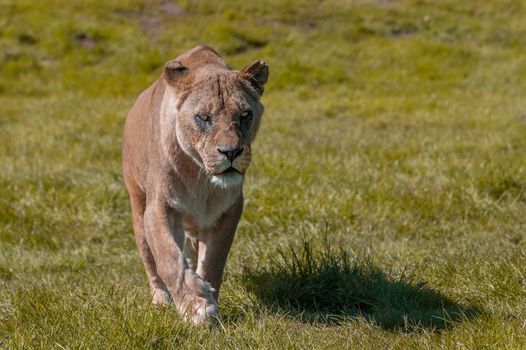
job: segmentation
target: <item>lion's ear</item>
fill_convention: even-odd
[[[241,72],[241,76],[249,81],[259,94],[262,95],[264,90],[264,84],[267,82],[269,74],[269,66],[263,61],[259,60],[255,61],[244,68]]]
[[[179,61],[175,60],[171,60],[165,64],[164,69],[164,76],[167,81],[171,85],[175,87],[183,87],[184,82],[186,81],[189,74],[189,69],[185,66]]]

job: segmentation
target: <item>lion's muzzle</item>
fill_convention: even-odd
[[[233,163],[234,159],[241,155],[243,153],[244,147],[242,146],[238,146],[234,147],[217,148],[217,151],[222,154]]]

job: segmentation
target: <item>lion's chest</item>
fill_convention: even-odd
[[[210,190],[201,190],[190,192],[184,195],[174,195],[169,201],[171,207],[183,214],[183,221],[192,225],[200,229],[209,228],[214,226],[219,218],[233,205],[240,196],[240,192],[236,191],[222,191],[219,189],[214,189]]]

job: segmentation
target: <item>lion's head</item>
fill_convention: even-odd
[[[164,106],[168,111],[164,112],[163,130],[172,132],[165,132],[164,139],[174,137],[180,146],[203,170],[209,177],[212,183],[224,188],[242,184],[244,174],[251,161],[251,145],[257,133],[263,111],[263,107],[259,100],[269,73],[268,67],[263,61],[256,61],[239,71],[231,70],[211,48],[201,46],[174,60],[168,62],[165,66],[163,77],[168,83]]]

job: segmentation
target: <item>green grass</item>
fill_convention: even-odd
[[[313,250],[311,242],[305,241],[299,251],[293,247],[286,251],[280,251],[279,260],[274,260],[267,266],[246,269],[243,279],[253,293],[262,301],[271,306],[278,312],[288,315],[296,315],[298,320],[309,322],[338,324],[350,316],[361,316],[382,328],[389,330],[401,330],[412,332],[424,329],[439,330],[450,327],[464,319],[479,316],[480,310],[475,307],[465,308],[426,286],[424,282],[416,282],[411,276],[407,276],[404,271],[394,279],[378,268],[371,259],[352,261],[345,250],[335,251],[330,244],[330,237],[325,236],[323,249],[319,251]]]
[[[187,1],[174,5],[155,1],[23,1],[0,1],[0,348],[112,349],[149,348],[270,348],[521,349],[526,348],[526,21],[526,5],[517,0],[474,1],[432,0],[368,1]],[[245,188],[246,206],[228,262],[220,303],[222,318],[215,327],[196,327],[183,323],[173,309],[151,306],[145,273],[133,240],[128,202],[120,171],[120,142],[125,114],[138,94],[159,76],[163,62],[202,42],[215,47],[237,70],[256,58],[268,61],[272,73],[263,99],[266,109]]]

